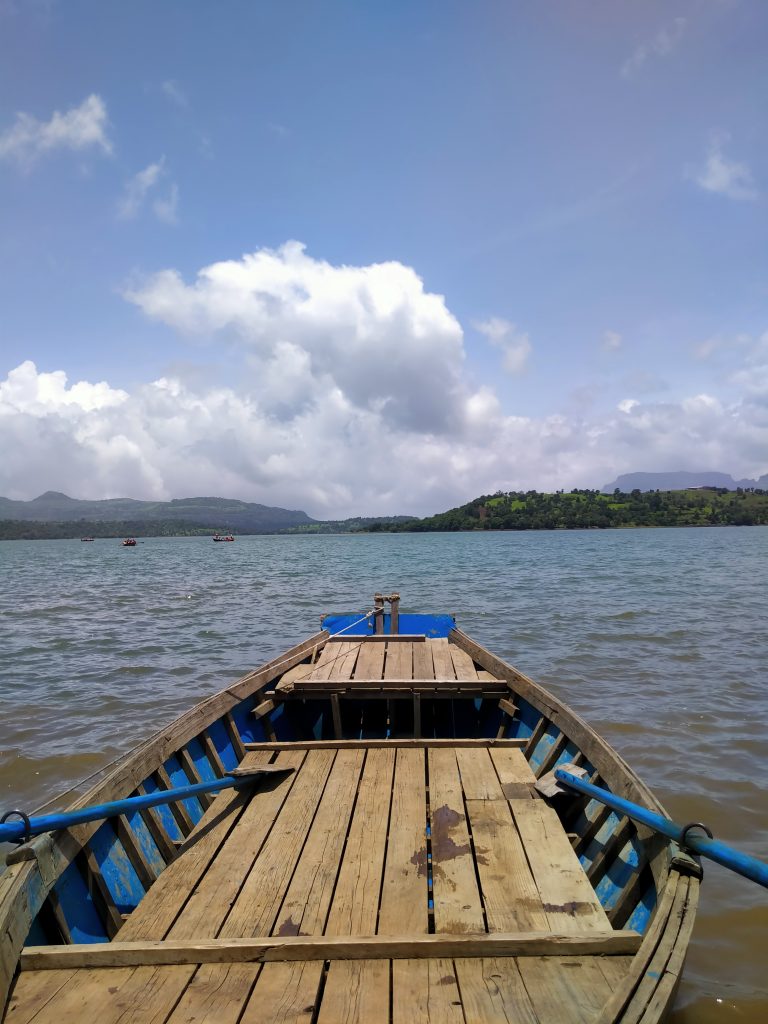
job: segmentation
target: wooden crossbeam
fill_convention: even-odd
[[[329,637],[328,643],[352,641],[350,642],[386,642],[390,643],[395,642],[425,642],[428,638],[423,634],[367,634],[363,636],[351,634],[339,634],[341,635]]]
[[[25,947],[21,955],[20,970],[129,967],[164,965],[189,965],[207,963],[260,963],[282,961],[373,959],[407,959],[518,956],[633,955],[643,939],[639,933],[627,930],[583,934],[540,932],[461,934],[433,934],[401,936],[281,936],[257,938],[213,939],[197,941],[181,940],[159,940]]]
[[[478,747],[523,748],[527,742],[527,738],[483,739],[422,739],[402,738],[398,739],[340,740],[319,741],[247,742],[245,746],[247,751],[271,751],[327,749],[430,748],[448,747],[453,748]]]

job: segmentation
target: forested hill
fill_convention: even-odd
[[[583,528],[696,526],[768,524],[768,491],[756,489],[730,491],[720,488],[701,488],[682,491],[644,492],[637,490],[606,495],[596,490],[574,490],[569,493],[508,492],[482,496],[462,506],[431,517],[406,523],[373,525],[369,529],[375,532],[488,530],[578,529]]]

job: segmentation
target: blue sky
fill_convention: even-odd
[[[0,445],[0,494],[27,498],[51,487],[80,497],[223,494],[305,509],[318,516],[434,511],[498,488],[600,486],[623,471],[713,468],[752,478],[768,471],[768,254],[765,217],[768,8],[759,0],[520,3],[101,3],[0,0]]]

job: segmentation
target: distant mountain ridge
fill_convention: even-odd
[[[218,530],[239,530],[245,532],[273,532],[299,526],[307,526],[317,522],[304,512],[231,499],[214,497],[199,497],[176,499],[166,502],[144,501],[126,498],[95,500],[74,499],[60,492],[49,491],[29,501],[21,501],[0,497],[0,520],[14,520],[52,522],[102,522],[129,521],[136,524],[166,520]]]
[[[601,492],[609,494],[617,489],[627,494],[636,489],[642,491],[666,491],[708,486],[720,487],[734,490],[739,487],[768,489],[768,474],[764,474],[756,480],[749,479],[735,480],[730,474],[714,471],[696,472],[679,471],[675,472],[641,472],[619,475],[616,480],[604,486]]]

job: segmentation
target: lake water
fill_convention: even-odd
[[[212,544],[209,538],[148,539],[127,550],[117,541],[0,542],[0,808],[31,808],[90,773],[196,702],[318,629],[321,612],[369,609],[374,591],[401,590],[403,610],[451,612],[470,635],[557,693],[610,741],[658,795],[674,819],[706,821],[717,837],[768,859],[768,718],[766,612],[768,605],[768,527],[753,528],[303,537],[241,537],[233,544]],[[672,1022],[679,1024],[768,1020],[768,892],[713,865],[707,865],[695,934]]]

